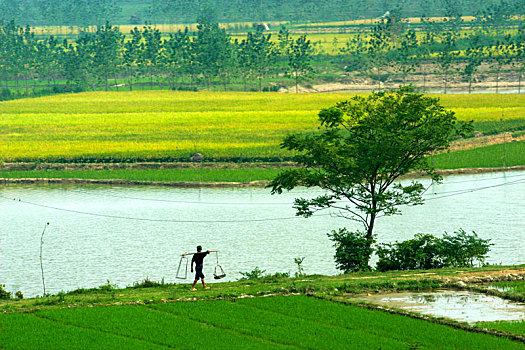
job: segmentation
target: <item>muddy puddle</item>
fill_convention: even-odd
[[[438,317],[443,317],[469,323],[500,321],[514,321],[525,320],[525,303],[518,303],[506,300],[498,297],[477,293],[465,291],[446,291],[442,291],[419,293],[392,293],[358,297],[357,300],[405,310]]]

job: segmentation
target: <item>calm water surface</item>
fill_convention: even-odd
[[[182,189],[155,187],[67,186],[48,185],[15,186],[0,186],[0,195],[22,201],[0,199],[0,281],[10,291],[20,290],[27,296],[42,294],[42,287],[39,254],[41,234],[46,222],[50,223],[44,236],[43,255],[47,291],[52,293],[102,285],[108,281],[122,287],[147,278],[159,281],[163,278],[168,282],[179,281],[174,277],[181,253],[193,251],[198,243],[206,249],[220,250],[219,261],[227,274],[226,281],[241,278],[240,271],[250,271],[257,266],[268,273],[281,272],[295,273],[294,257],[305,257],[304,266],[306,273],[337,274],[333,260],[334,249],[326,233],[339,227],[358,228],[358,224],[332,215],[309,218],[294,218],[293,199],[300,196],[308,197],[320,193],[314,190],[298,189],[291,192],[272,196],[267,189]],[[407,239],[417,232],[439,234],[462,228],[469,232],[475,230],[481,238],[491,238],[493,245],[488,262],[500,264],[525,264],[525,171],[474,175],[448,176],[441,185],[431,185],[425,196],[427,202],[421,206],[402,208],[403,215],[378,219],[376,230],[379,243]],[[215,256],[206,258],[204,272],[210,281],[215,263]],[[82,213],[105,215],[112,217],[88,215]],[[272,219],[268,221],[248,221],[261,219]]]
[[[448,290],[444,291],[413,293],[409,292],[401,293],[390,293],[386,295],[379,295],[365,296],[357,298],[359,300],[385,305],[391,307],[399,308],[439,317],[450,318],[462,322],[467,322],[471,324],[478,322],[511,321],[518,321],[525,320],[525,303],[520,303],[514,302],[497,297],[468,291],[453,291]]]

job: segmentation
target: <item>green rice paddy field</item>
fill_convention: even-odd
[[[210,283],[212,289],[191,291],[188,283],[162,283],[146,280],[118,290],[109,283],[98,288],[80,289],[55,295],[25,299],[0,299],[0,349],[62,349],[115,348],[240,349],[290,348],[313,349],[523,349],[523,342],[512,340],[514,336],[525,336],[525,322],[478,323],[472,326],[434,318],[423,320],[404,314],[375,309],[372,305],[351,301],[356,295],[408,291],[425,291],[451,288],[449,282],[465,276],[499,276],[503,273],[523,273],[524,266],[505,266],[494,265],[478,268],[375,272],[360,272],[335,276],[305,275],[293,278],[282,274],[268,275],[255,279]],[[515,281],[488,282],[475,287],[488,291],[496,287],[506,290],[497,294],[516,301],[525,300],[524,288],[525,280]],[[508,332],[499,337],[479,332],[479,328]]]
[[[45,348],[52,349],[118,348],[149,349],[173,347],[183,349],[267,349],[290,348],[313,349],[424,349],[522,349],[524,344],[506,339],[484,334],[470,333],[447,326],[378,311],[340,304],[304,296],[273,297],[237,299],[233,301],[220,300],[139,305],[81,307],[68,309],[46,309],[29,313],[0,314],[0,347],[4,349],[28,349]]]

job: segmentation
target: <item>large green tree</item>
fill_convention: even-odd
[[[294,205],[298,216],[310,217],[317,211],[330,208],[337,210],[343,217],[360,222],[363,226],[365,238],[369,249],[375,239],[374,230],[376,219],[382,216],[400,214],[399,206],[423,204],[424,185],[414,181],[409,183],[395,182],[399,177],[413,170],[423,171],[436,180],[440,180],[427,161],[428,154],[448,148],[451,136],[459,129],[454,112],[446,110],[440,105],[438,99],[410,92],[409,88],[402,88],[398,91],[373,93],[366,97],[356,96],[349,100],[338,103],[333,107],[321,110],[319,114],[320,129],[309,133],[288,135],[282,143],[282,147],[297,153],[296,159],[299,168],[282,171],[271,183],[272,193],[281,193],[299,186],[319,187],[326,193],[312,199],[297,198]],[[368,264],[370,253],[365,258]]]

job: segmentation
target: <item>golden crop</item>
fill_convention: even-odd
[[[133,92],[96,92],[73,94],[0,102],[0,160],[66,160],[88,158],[112,160],[133,159],[176,159],[188,157],[199,151],[209,158],[264,157],[278,157],[290,155],[278,147],[282,138],[289,133],[305,131],[317,127],[317,112],[355,94],[289,94],[269,93],[137,91]],[[459,120],[496,121],[502,119],[525,119],[525,95],[506,95],[473,94],[469,95],[440,95],[443,105],[456,111]]]

